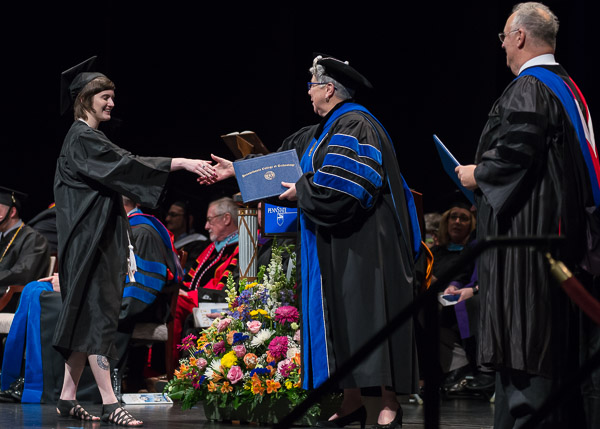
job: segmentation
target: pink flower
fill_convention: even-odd
[[[300,330],[297,330],[294,335],[293,338],[294,341],[299,343],[301,340],[301,334]]]
[[[196,365],[200,371],[201,370],[204,369],[207,365],[207,360],[203,358],[199,358],[197,359],[196,360]]]
[[[291,306],[283,306],[275,309],[275,320],[279,323],[283,324],[287,322],[291,323],[298,321],[299,315],[298,311],[295,307]]]
[[[257,334],[260,330],[262,326],[262,323],[259,321],[248,321],[247,324],[248,330],[253,334]]]
[[[231,319],[227,318],[226,319],[220,320],[218,323],[217,328],[218,332],[222,332],[230,325],[231,321]]]
[[[281,361],[280,361],[277,366],[277,370],[280,375],[285,378],[289,377],[290,373],[296,366],[292,361],[291,359],[285,359]]]
[[[244,345],[235,345],[237,346],[233,346],[232,348],[235,353],[237,358],[243,358],[246,353],[246,349]]]
[[[227,375],[227,377],[231,382],[231,384],[235,384],[243,378],[243,373],[240,367],[236,365],[235,365],[230,368],[230,369]]]
[[[272,358],[279,359],[283,357],[286,357],[288,340],[286,336],[279,336],[272,339],[268,347],[269,353],[270,351]]]

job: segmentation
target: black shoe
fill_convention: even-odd
[[[12,382],[8,389],[4,390],[5,391],[0,391],[0,402],[21,402],[22,395],[24,386],[24,378],[21,377]]]
[[[464,378],[472,374],[471,370],[468,364],[464,366],[456,369],[449,372],[445,375],[443,380],[442,387],[447,388],[461,382]]]
[[[494,390],[495,384],[495,373],[488,373],[480,372],[470,380],[467,380],[465,387],[466,389],[476,391],[480,391],[484,390],[486,391],[490,390]]]
[[[349,424],[357,421],[361,423],[361,428],[365,429],[367,413],[366,409],[363,405],[351,413],[341,417],[332,420],[326,421],[318,421],[315,426],[323,428],[340,428],[344,427]]]
[[[403,410],[401,406],[397,409],[396,415],[392,421],[390,423],[386,424],[380,424],[376,423],[376,424],[372,426],[372,429],[391,429],[402,428],[403,412]]]

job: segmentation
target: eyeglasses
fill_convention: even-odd
[[[206,220],[208,223],[212,223],[212,221],[216,218],[224,215],[228,213],[222,213],[217,215],[211,216],[207,216]]]
[[[507,35],[512,33],[515,32],[520,31],[520,29],[518,29],[510,31],[507,33],[502,32],[498,34],[499,40],[500,38],[501,43],[504,43],[504,41]]]
[[[468,216],[463,214],[450,214],[449,216],[449,220],[456,221],[463,223],[469,222],[472,219]]]
[[[316,85],[325,85],[328,83],[324,82],[307,82],[307,85],[309,92],[313,86]]]
[[[172,217],[177,217],[185,215],[183,214],[185,213],[169,212],[168,211],[167,216]]]

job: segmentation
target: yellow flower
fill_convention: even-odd
[[[228,381],[225,381],[222,386],[221,388],[221,392],[225,394],[226,394],[232,391],[233,389],[233,388]]]
[[[230,368],[237,363],[237,358],[234,351],[231,351],[227,353],[221,358],[221,365],[225,368]]]
[[[268,318],[269,318],[268,313],[268,312],[263,309],[256,309],[258,310],[253,310],[250,312],[250,316],[254,319],[255,319],[260,315],[264,316]]]
[[[252,282],[254,283],[251,283],[247,285],[246,285],[245,289],[247,290],[252,288],[256,286],[258,283],[256,282]]]
[[[267,387],[267,393],[269,394],[277,392],[277,391],[281,386],[282,385],[278,382],[274,380],[268,380],[266,381]]]
[[[293,383],[289,380],[288,379],[285,383],[286,390],[287,388],[288,390],[292,388],[293,387]]]

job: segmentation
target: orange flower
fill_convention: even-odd
[[[252,375],[252,385],[251,389],[252,393],[257,394],[263,395],[265,390],[264,385],[263,387],[262,383],[257,374]]]
[[[270,375],[273,376],[275,375],[276,371],[276,367],[274,367],[270,365],[269,365],[265,368],[269,370],[270,370]]]
[[[184,379],[184,377],[185,377],[183,373],[178,370],[176,370],[175,369],[174,374],[176,378],[182,380],[180,379]]]
[[[189,361],[190,366],[196,366],[196,359],[195,357],[191,357],[190,356]]]
[[[234,344],[233,343],[233,338],[237,331],[231,331],[227,334],[226,339],[227,343],[230,345]]]
[[[258,359],[256,355],[252,353],[247,353],[244,357],[243,359],[244,363],[248,369],[252,369],[255,368],[258,361]]]
[[[232,391],[233,389],[233,388],[228,381],[225,381],[222,386],[221,388],[221,392],[225,394],[226,394]]]
[[[217,389],[217,385],[211,381],[210,381],[207,387],[208,391],[211,392],[215,392]]]
[[[278,382],[273,380],[268,380],[266,381],[267,387],[267,393],[269,394],[277,392],[277,391],[281,386],[282,385]]]

